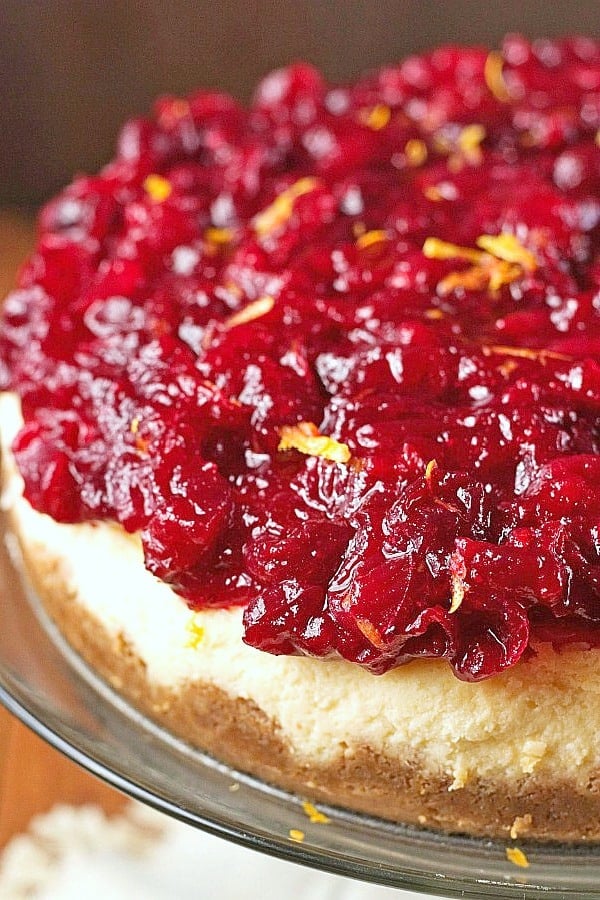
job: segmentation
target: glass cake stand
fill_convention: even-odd
[[[9,536],[0,542],[0,701],[15,715],[58,750],[120,790],[177,819],[251,848],[305,865],[367,881],[449,897],[498,898],[600,898],[600,848],[519,843],[530,861],[529,868],[519,868],[507,860],[505,843],[441,835],[391,824],[377,819],[319,805],[332,819],[328,824],[310,823],[302,808],[301,799],[240,774],[193,749],[150,722],[108,688],[64,642],[22,580]],[[290,839],[290,830],[301,830],[305,836],[301,844]]]

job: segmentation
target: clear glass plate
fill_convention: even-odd
[[[300,799],[236,772],[178,741],[143,717],[97,678],[65,643],[41,610],[39,602],[24,588],[9,538],[0,542],[0,701],[29,727],[69,757],[120,790],[180,820],[243,845],[298,863],[359,879],[448,897],[557,898],[600,898],[600,848],[522,844],[531,865],[524,870],[507,861],[505,844],[488,841],[446,836],[395,825],[337,809],[324,809],[331,818],[330,824],[311,824],[303,811]],[[292,828],[305,832],[304,842],[298,844],[289,838]]]

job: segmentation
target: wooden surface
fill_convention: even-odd
[[[56,803],[98,803],[108,812],[115,812],[123,806],[125,799],[118,793],[64,757],[36,736],[0,707],[0,849],[13,834],[23,831],[34,814],[48,810]],[[0,298],[4,296],[14,283],[14,272],[32,245],[32,225],[16,214],[0,213]]]

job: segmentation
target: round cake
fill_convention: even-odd
[[[600,841],[600,44],[586,38],[530,42],[513,34],[499,50],[447,47],[391,65],[345,86],[330,86],[312,66],[297,64],[266,76],[248,108],[217,92],[159,99],[151,118],[129,121],[121,132],[114,160],[94,177],[79,177],[40,212],[38,244],[4,305],[0,330],[0,408],[4,508],[39,596],[70,643],[119,691],[172,731],[231,765],[305,797],[415,825],[469,834]]]

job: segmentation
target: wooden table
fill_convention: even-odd
[[[88,802],[97,803],[108,812],[116,812],[127,802],[120,794],[67,759],[36,736],[0,707],[0,849],[13,834],[24,829],[33,815],[47,810],[59,802],[78,804]],[[0,211],[0,298],[13,286],[15,270],[31,248],[33,229],[31,223],[19,215]]]

